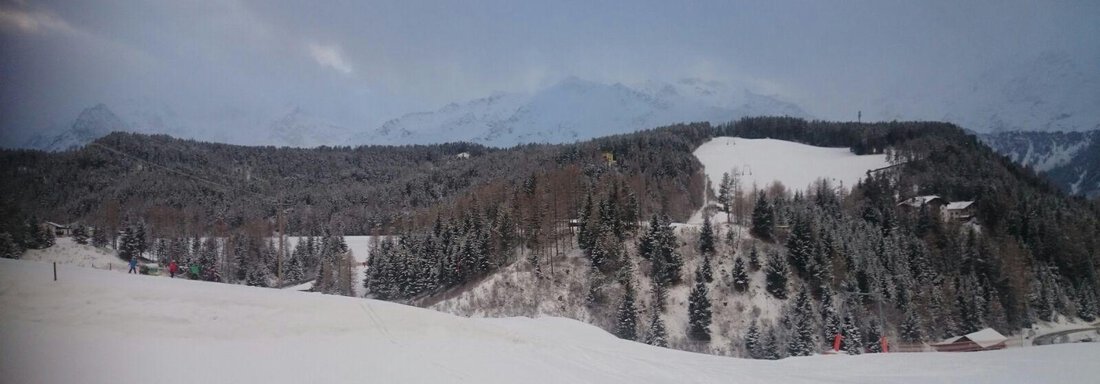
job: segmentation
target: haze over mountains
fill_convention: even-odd
[[[378,126],[344,122],[338,117],[323,116],[300,106],[290,106],[267,113],[229,107],[215,115],[198,118],[175,112],[171,107],[149,102],[126,105],[93,105],[79,115],[71,126],[43,132],[23,143],[3,143],[3,146],[58,150],[81,145],[114,130],[168,134],[172,136],[232,144],[307,147],[323,145],[416,144],[465,141],[503,147],[532,142],[561,143],[691,121],[725,122],[747,116],[780,115],[808,118],[820,117],[781,95],[767,95],[753,90],[752,86],[699,79],[684,79],[672,82],[650,81],[635,85],[611,84],[570,77],[533,92],[500,92],[477,99],[453,102],[437,109],[396,116]],[[976,132],[1031,131],[1083,131],[1100,129],[1100,81],[1099,74],[1086,70],[1084,62],[1060,51],[1045,51],[1029,60],[993,67],[971,81],[956,83],[941,93],[924,94],[914,89],[900,89],[865,107],[852,105],[852,118],[860,110],[865,121],[927,119],[949,121]]]
[[[55,151],[85,144],[114,130],[148,133],[163,133],[178,137],[235,144],[310,147],[322,145],[421,144],[460,141],[468,141],[502,147],[531,142],[563,143],[689,121],[725,122],[747,116],[770,115],[811,117],[795,104],[715,81],[687,79],[671,83],[651,81],[636,87],[619,84],[606,84],[570,77],[544,89],[531,93],[500,93],[479,99],[449,104],[435,111],[412,113],[390,120],[379,127],[348,127],[329,122],[299,107],[292,108],[287,114],[268,117],[253,116],[243,113],[227,113],[221,121],[192,121],[167,109],[162,110],[124,106],[122,111],[100,103],[82,112],[71,128],[39,135],[23,146]]]
[[[1019,163],[1044,174],[1060,188],[1068,193],[1093,197],[1100,196],[1100,130],[1080,132],[1003,132],[978,135],[981,140],[996,151]]]

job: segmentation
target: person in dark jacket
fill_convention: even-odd
[[[171,261],[168,267],[170,274],[170,278],[174,278],[175,274],[179,272],[179,267],[176,261],[174,260],[172,261]]]
[[[137,263],[138,261],[136,256],[132,256],[130,261],[129,262],[129,269],[128,274],[131,273],[138,273],[137,270]]]

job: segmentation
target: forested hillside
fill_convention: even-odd
[[[881,351],[881,336],[906,346],[992,327],[1010,334],[1037,321],[1053,321],[1060,315],[1093,321],[1096,317],[1097,206],[1081,198],[1068,198],[1042,178],[998,155],[955,126],[937,123],[864,124],[809,122],[796,119],[757,118],[714,128],[713,135],[780,138],[816,145],[848,146],[861,153],[887,153],[895,166],[875,172],[850,191],[821,182],[809,191],[793,191],[778,185],[755,191],[720,184],[714,197],[721,210],[735,213],[734,206],[750,206],[728,224],[705,221],[701,227],[676,227],[661,215],[638,216],[617,188],[586,193],[576,232],[556,229],[554,238],[565,238],[565,246],[539,254],[539,243],[527,243],[528,256],[515,263],[479,260],[483,252],[466,248],[485,243],[469,220],[404,233],[373,251],[366,284],[375,297],[425,304],[460,313],[502,315],[560,314],[591,322],[625,338],[684,349],[759,358],[805,355],[827,349],[836,334],[844,336],[843,348],[850,353]],[[911,197],[933,194],[955,201],[976,201],[975,218],[967,221],[946,220],[928,209],[907,209],[898,203]],[[452,273],[472,267],[487,270],[510,264],[506,276],[492,279],[458,297],[451,288],[485,275],[477,272],[455,279]],[[524,227],[521,237],[543,232]]]
[[[52,154],[30,151],[0,151],[2,210],[0,245],[9,258],[50,242],[35,225],[41,220],[75,222],[99,246],[111,246],[128,255],[154,251],[164,259],[199,260],[204,266],[202,279],[271,286],[278,257],[264,238],[271,235],[281,210],[290,235],[324,236],[288,254],[285,261],[301,271],[289,280],[317,279],[319,291],[348,294],[338,285],[342,234],[389,235],[373,249],[364,281],[371,297],[429,305],[453,297],[499,273],[528,273],[553,285],[567,277],[582,294],[557,296],[558,305],[588,308],[572,312],[625,338],[686,349],[764,358],[813,353],[831,343],[832,334],[844,334],[849,352],[874,351],[880,334],[910,342],[935,339],[990,326],[1006,332],[1062,314],[1091,320],[1096,317],[1097,257],[1100,252],[1100,210],[1094,202],[1065,195],[1045,179],[999,155],[954,125],[928,122],[835,123],[786,118],[751,118],[716,127],[708,124],[680,125],[566,145],[530,145],[498,150],[462,143],[426,146],[299,149],[233,146],[134,134],[113,134],[79,150]],[[821,146],[848,147],[856,154],[885,153],[893,166],[874,172],[849,190],[824,183],[799,191],[780,186],[735,186],[728,182],[708,187],[694,149],[715,136],[780,139]],[[906,209],[897,203],[920,195],[937,195],[952,201],[975,201],[973,221],[944,221],[928,209]],[[679,224],[703,209],[705,200],[732,217],[689,228]],[[775,314],[751,307],[763,300],[781,309]],[[517,296],[542,283],[508,288]]]

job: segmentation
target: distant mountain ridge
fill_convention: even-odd
[[[1080,132],[1025,132],[1019,131],[982,134],[978,137],[996,151],[1023,165],[1030,167],[1044,174],[1067,193],[1093,197],[1100,196],[1100,130]]]
[[[563,143],[689,121],[726,122],[747,116],[766,115],[782,115],[796,117],[810,117],[800,106],[774,98],[727,86],[719,82],[685,79],[674,83],[650,82],[634,87],[621,84],[604,84],[571,77],[545,89],[530,94],[504,93],[459,104],[453,103],[435,111],[409,114],[386,122],[381,128],[356,135],[352,141],[363,144],[422,144],[445,141],[470,141],[491,146],[505,147],[525,143]]]
[[[101,103],[84,110],[80,113],[70,128],[55,136],[37,136],[26,146],[53,152],[82,147],[87,144],[114,131],[132,131],[131,126],[124,122],[105,105]]]
[[[1019,61],[995,65],[973,76],[937,90],[899,89],[888,92],[868,109],[883,120],[906,120],[914,118],[952,122],[964,128],[983,133],[1026,131],[1059,132],[1100,130],[1100,79],[1100,71],[1095,70],[1097,57],[1089,58],[1078,57],[1073,53],[1057,50],[1048,50]]]
[[[267,145],[297,147],[352,145],[403,145],[466,141],[492,146],[505,147],[526,143],[564,143],[691,121],[721,123],[748,116],[775,115],[808,118],[809,114],[796,104],[719,82],[687,79],[669,83],[651,81],[634,87],[621,84],[606,84],[570,77],[544,89],[530,93],[500,93],[460,103],[451,103],[435,111],[410,113],[388,121],[373,130],[353,129],[330,122],[299,107],[291,107],[289,112],[269,116],[253,114],[230,108],[214,117],[186,117],[166,106],[146,103],[134,103],[113,111],[102,103],[86,110],[68,129],[43,133],[23,145],[30,148],[57,151],[84,145],[113,131],[168,134],[177,137],[242,145]]]

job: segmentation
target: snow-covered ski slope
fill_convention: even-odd
[[[830,180],[833,186],[842,186],[849,188],[866,175],[867,171],[888,166],[885,155],[855,155],[846,148],[836,148],[818,147],[787,141],[771,139],[749,139],[733,137],[717,137],[705,143],[695,150],[694,154],[702,164],[714,188],[717,189],[724,172],[739,175],[743,189],[750,192],[755,182],[758,189],[767,189],[775,180],[792,190],[804,190],[817,179],[822,178]]]
[[[745,360],[668,350],[620,340],[592,326],[560,318],[472,319],[380,301],[146,276],[128,275],[65,265],[59,267],[59,281],[53,282],[50,263],[0,260],[0,383],[361,383],[673,383],[779,383],[841,382],[976,383],[1092,382],[1100,373],[1100,344],[1087,343],[964,354],[934,353],[793,358],[774,362]]]

